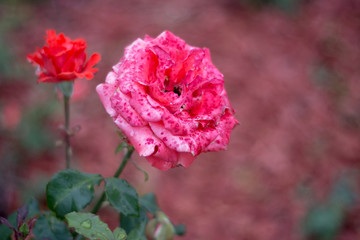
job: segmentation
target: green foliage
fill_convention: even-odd
[[[296,12],[296,11],[299,7],[302,4],[303,0],[237,0],[241,3],[246,3],[244,4],[248,5],[256,7],[261,7],[272,6],[277,8],[283,11],[290,13]]]
[[[25,112],[23,116],[20,124],[17,131],[18,136],[22,146],[30,152],[41,152],[50,149],[54,146],[54,138],[46,126],[46,121],[54,111],[55,107],[54,106],[55,102],[47,102],[47,103],[36,105]]]
[[[120,228],[116,228],[113,233],[110,229],[106,223],[102,222],[98,216],[90,213],[83,213],[73,212],[66,215],[65,217],[70,227],[75,228],[76,233],[83,235],[83,236],[92,240],[98,239],[103,240],[122,240],[126,239],[126,234],[124,230]]]
[[[301,0],[272,0],[271,3],[272,4],[276,7],[277,7],[282,10],[288,12],[292,12],[296,11],[296,10],[299,6],[301,2]]]
[[[0,17],[0,74],[2,81],[11,81],[23,79],[26,75],[26,69],[30,67],[24,58],[19,61],[16,55],[16,45],[11,38],[10,35],[14,32],[21,30],[26,22],[33,16],[27,5],[23,5],[19,6],[15,0],[0,0],[0,8],[1,12]]]
[[[103,179],[100,174],[91,174],[85,173],[78,171],[69,169],[64,171],[58,172],[50,181],[47,186],[46,192],[47,200],[48,207],[53,211],[60,217],[64,217],[68,213],[81,210],[85,207],[90,203],[94,196],[94,185],[98,185]]]
[[[116,178],[109,178],[105,180],[105,193],[109,201],[114,208],[118,210],[121,215],[120,220],[120,227],[118,227],[112,232],[106,223],[102,222],[97,215],[90,213],[86,213],[74,212],[82,209],[93,200],[94,190],[94,185],[98,185],[103,179],[99,174],[89,174],[73,170],[66,170],[58,173],[51,179],[47,186],[47,194],[48,206],[54,212],[46,212],[43,214],[39,211],[39,207],[37,201],[32,199],[28,202],[26,212],[24,208],[18,210],[18,216],[16,221],[16,212],[9,217],[9,224],[15,226],[18,221],[18,232],[25,236],[32,232],[37,239],[62,240],[69,240],[75,238],[77,240],[92,239],[109,240],[146,240],[145,233],[150,231],[150,239],[163,240],[172,239],[176,235],[183,235],[186,228],[182,225],[175,227],[164,213],[159,210],[154,193],[148,193],[139,198],[134,188],[128,184],[125,180]],[[3,239],[10,239],[12,231],[5,226],[0,225],[0,233]],[[37,219],[31,218],[32,224],[25,224],[24,218],[27,219],[39,215]],[[150,222],[146,212],[154,214],[154,217]],[[73,236],[70,231],[69,227],[74,229],[78,235]],[[76,209],[69,213],[70,209]],[[32,227],[36,219],[36,225]]]
[[[126,232],[126,233],[130,234],[131,231],[136,228],[137,235],[140,234],[140,231],[144,236],[145,226],[149,220],[149,219],[144,208],[140,208],[139,212],[139,216],[131,216],[121,215],[120,218],[120,225]]]
[[[320,240],[330,240],[335,238],[341,228],[344,216],[341,210],[331,205],[320,205],[311,209],[305,219],[303,227],[305,231],[305,235],[311,237],[315,237]]]
[[[7,44],[5,40],[0,37],[0,74],[6,77],[13,77],[13,75],[14,73],[18,75],[19,69],[18,65],[14,63],[16,63],[15,57],[12,49],[10,47],[9,49],[9,44]],[[1,35],[1,31],[0,33]]]
[[[30,231],[28,224],[24,223],[20,226],[19,231],[25,235],[28,235]]]
[[[127,235],[124,229],[123,229],[119,227],[117,227],[113,232],[114,238],[117,240],[125,240],[127,239]]]
[[[181,236],[185,235],[186,231],[186,227],[185,224],[181,224],[174,226],[175,230],[175,234],[179,236]]]
[[[56,217],[53,213],[47,212],[38,218],[34,228],[33,232],[36,237],[36,239],[41,239],[62,240],[71,240],[73,239],[65,223]]]
[[[0,224],[0,236],[2,236],[2,239],[7,240],[11,238],[11,235],[13,231],[7,226],[3,224]],[[11,214],[7,219],[14,227],[16,224],[16,212],[15,212]]]
[[[35,199],[31,198],[26,205],[27,207],[27,211],[28,211],[25,221],[27,221],[40,213],[39,206],[38,202]],[[1,238],[0,239],[10,239],[13,231],[8,227],[2,224],[0,224],[0,234]],[[13,212],[7,219],[11,225],[16,226],[17,224],[17,212]],[[22,226],[24,225],[23,223],[21,227],[20,225],[20,231],[25,230],[26,230],[26,226]],[[27,227],[29,226],[26,223]]]
[[[37,200],[33,198],[32,198],[28,201],[27,205],[28,209],[28,215],[26,219],[32,218],[37,215],[40,214],[39,204]]]
[[[154,214],[159,209],[157,205],[156,200],[154,193],[149,193],[139,198],[139,206],[140,204],[139,212],[138,216],[129,215],[121,214],[120,221],[120,226],[125,230],[128,235],[128,239],[146,239],[145,236],[145,229],[146,225],[149,221],[149,219],[146,213],[147,212]]]
[[[146,225],[146,222],[142,221],[144,222],[141,222],[133,228],[130,232],[128,236],[128,240],[146,240],[146,238],[144,234],[145,229]]]
[[[336,239],[342,228],[344,224],[346,217],[347,213],[355,202],[355,195],[352,181],[349,177],[342,176],[339,180],[334,183],[332,190],[326,200],[320,203],[313,203],[310,207],[302,222],[302,230],[305,237],[313,238],[320,240],[331,240]]]
[[[149,193],[147,194],[146,194],[139,199],[140,206],[144,208],[147,211],[153,214],[155,214],[159,209],[159,208],[156,201],[155,194],[153,193]]]
[[[107,199],[112,206],[118,211],[124,215],[135,216],[139,216],[139,203],[138,196],[135,189],[130,185],[124,179],[118,178],[109,178],[105,180],[105,191]]]

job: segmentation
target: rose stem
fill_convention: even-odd
[[[131,156],[134,151],[134,149],[131,145],[127,152],[123,158],[123,159],[119,167],[113,176],[117,178],[118,177],[119,177],[126,165]],[[105,192],[103,192],[97,203],[95,205],[91,212],[95,214],[100,208],[106,197]]]
[[[69,169],[70,167],[71,148],[70,143],[69,124],[69,120],[70,116],[69,107],[70,97],[64,95],[64,101],[65,119],[65,147],[66,165],[66,169]]]

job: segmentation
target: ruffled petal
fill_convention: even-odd
[[[125,49],[124,57],[113,68],[113,72],[107,76],[106,83],[98,86],[97,91],[108,113],[113,117],[116,124],[123,132],[137,151],[149,161],[151,165],[159,169],[164,170],[178,166],[188,167],[201,152],[224,150],[229,141],[230,133],[234,126],[238,124],[224,88],[223,76],[211,62],[209,50],[189,46],[181,39],[166,30],[156,38],[146,36],[144,40],[138,39]]]
[[[58,77],[56,78],[63,80],[73,80],[78,76],[73,72],[62,72],[56,76]]]
[[[113,83],[115,82],[117,77],[115,73],[113,72],[109,72],[106,78],[106,83],[102,84],[99,84],[96,88],[96,90],[107,112],[111,117],[115,117],[117,115],[116,111],[112,108],[111,98],[113,95],[116,89],[116,87]]]
[[[165,129],[163,124],[159,123],[150,122],[149,124],[151,128],[151,129],[157,137],[163,141],[165,145],[171,149],[175,150],[178,152],[191,152],[191,147],[195,144],[193,140],[192,139],[188,137],[176,136],[171,134],[171,132]]]
[[[57,82],[73,80],[76,78],[83,78],[92,79],[97,69],[91,67],[100,61],[100,55],[96,53],[92,55],[86,64],[86,55],[85,51],[86,47],[86,41],[83,39],[72,40],[61,33],[58,36],[54,30],[46,30],[46,45],[36,51],[35,53],[27,55],[28,61],[35,65],[39,66],[37,73],[39,77],[38,82]],[[46,78],[41,74],[46,74]]]
[[[91,55],[89,59],[84,68],[85,71],[88,71],[94,66],[98,63],[99,63],[101,59],[101,55],[99,53],[95,53]]]
[[[216,151],[225,150],[228,143],[229,143],[231,129],[232,130],[237,124],[238,126],[238,122],[233,115],[232,116],[231,110],[227,109],[221,118],[220,122],[219,123],[216,128],[218,135],[214,141],[213,141],[207,146],[205,150],[208,151]]]
[[[117,117],[114,122],[122,131],[127,137],[130,142],[134,147],[135,149],[139,154],[141,156],[147,157],[152,155],[158,151],[160,147],[164,146],[163,145],[156,136],[154,136],[151,130],[147,127],[134,127],[130,125],[127,121],[120,116],[117,116]]]
[[[133,109],[129,103],[129,101],[130,97],[125,95],[120,91],[116,91],[111,98],[111,103],[112,108],[126,120],[130,125],[134,127],[138,127],[147,125],[147,122],[140,116],[138,112]]]

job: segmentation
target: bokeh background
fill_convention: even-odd
[[[213,62],[225,76],[225,86],[240,125],[233,130],[227,151],[202,154],[189,169],[177,168],[164,172],[150,167],[146,161],[134,153],[134,160],[150,174],[150,180],[144,183],[144,175],[130,163],[122,175],[142,194],[152,191],[157,194],[159,205],[175,224],[183,223],[187,224],[187,234],[177,239],[205,240],[232,239],[237,240],[320,239],[360,240],[360,211],[358,199],[358,189],[360,154],[360,1],[356,0],[153,0],[0,0],[0,216],[6,216],[33,196],[45,203],[45,185],[54,173],[65,168],[64,149],[55,145],[56,141],[62,137],[58,128],[63,122],[62,103],[51,84],[37,84],[33,68],[26,60],[26,55],[44,44],[45,29],[54,29],[73,38],[85,38],[88,43],[88,53],[99,52],[102,56],[98,72],[93,80],[76,80],[74,96],[71,107],[71,122],[73,126],[80,125],[81,129],[72,139],[74,168],[87,172],[111,176],[122,159],[122,155],[113,153],[120,141],[114,124],[103,108],[95,91],[96,85],[104,81],[106,75],[122,56],[125,47],[137,38],[142,38],[147,34],[153,37],[168,29],[192,45],[210,48]],[[117,216],[109,206],[100,212],[102,218],[114,229]]]

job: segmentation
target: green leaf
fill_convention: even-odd
[[[129,234],[127,240],[146,240],[145,233],[146,222],[140,222]]]
[[[139,200],[139,202],[140,206],[144,207],[146,211],[151,212],[149,213],[155,214],[159,209],[158,204],[157,206],[156,198],[154,193],[150,193],[143,195]]]
[[[325,205],[319,205],[311,209],[307,214],[303,222],[303,231],[306,237],[313,237],[314,239],[329,240],[335,239],[341,228],[343,224],[344,220],[345,213],[341,209],[336,206],[329,205],[323,204]]]
[[[65,215],[65,217],[68,223],[69,227],[71,227],[75,228],[75,231],[80,234],[89,239],[113,240],[115,239],[113,234],[110,229],[106,223],[102,222],[98,216],[90,213],[84,213],[72,212],[70,213]]]
[[[116,178],[109,178],[105,180],[105,190],[106,196],[111,205],[118,211],[125,215],[135,216],[139,216],[139,207],[138,196],[135,189],[130,185],[124,179]]]
[[[81,235],[77,235],[74,240],[86,240],[84,236]]]
[[[37,237],[34,239],[41,239],[60,240],[73,240],[72,236],[67,228],[66,224],[62,221],[57,218],[51,213],[47,213],[44,215],[42,215],[38,218],[33,230],[33,234]]]
[[[115,240],[125,240],[127,239],[127,235],[124,229],[123,229],[119,227],[117,227],[113,232],[113,233]]]
[[[39,206],[39,205],[36,199],[32,198],[28,201],[27,205],[28,209],[28,215],[26,219],[27,220],[35,216],[35,215],[40,213]],[[6,226],[2,224],[0,224],[0,239],[10,239],[11,235],[13,231],[9,228]],[[16,226],[16,212],[14,212],[8,217],[8,221],[14,226]]]
[[[3,224],[0,224],[0,235],[2,238],[0,239],[11,239],[11,234],[14,232],[9,227]],[[14,212],[7,218],[10,223],[14,226],[16,226],[16,212]]]
[[[18,127],[17,132],[21,145],[33,154],[48,150],[53,148],[54,137],[51,131],[46,127],[46,123],[56,108],[53,102],[49,101],[49,102],[38,104],[25,111],[22,117],[21,123]]]
[[[19,232],[23,233],[26,237],[28,235],[30,231],[29,226],[25,223],[24,223],[20,226],[19,231]]]
[[[141,207],[139,212],[139,216],[129,216],[121,215],[120,218],[120,226],[129,234],[131,231],[133,229],[138,225],[143,222],[145,222],[145,223],[144,227],[149,220],[145,210]]]
[[[57,216],[62,217],[66,214],[73,211],[78,211],[84,208],[90,203],[94,196],[94,185],[98,185],[103,179],[100,174],[91,174],[85,173],[70,169],[56,173],[47,185],[46,193],[48,206],[52,211],[56,212]]]
[[[33,217],[38,214],[40,214],[39,204],[37,200],[35,198],[31,198],[28,202],[27,204],[28,210],[28,214],[26,219],[29,219]]]

